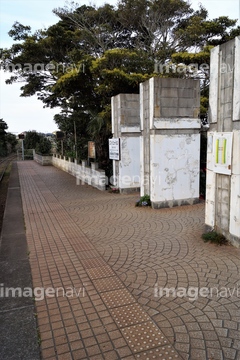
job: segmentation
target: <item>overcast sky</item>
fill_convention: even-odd
[[[53,120],[53,116],[60,110],[43,109],[42,102],[33,97],[27,98],[19,97],[20,91],[20,84],[6,85],[5,80],[9,76],[1,71],[0,88],[0,117],[6,121],[9,127],[8,131],[15,133],[19,133],[23,131],[34,130],[41,132],[51,132],[57,129],[56,125]],[[0,47],[5,48],[11,46],[11,39],[7,34],[16,20],[25,25],[30,25],[33,30],[42,29],[58,22],[58,18],[51,11],[57,7],[63,7],[66,2],[65,0],[0,0]],[[239,20],[240,14],[240,0],[194,0],[189,1],[196,10],[200,2],[208,10],[210,18],[216,18],[220,16],[228,16],[232,19],[238,19],[238,24],[240,24]],[[99,6],[104,3],[116,4],[118,2],[113,0],[105,1],[99,0],[91,2]],[[75,1],[81,5],[90,3],[87,1]]]

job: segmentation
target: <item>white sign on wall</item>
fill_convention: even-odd
[[[232,171],[231,172],[232,160],[232,144],[233,134],[231,133],[226,133],[222,132],[224,133],[214,133],[213,138],[213,154],[214,164],[213,171],[220,174],[231,175]]]
[[[111,138],[113,139],[109,139],[109,159],[114,160],[120,160],[120,139],[118,138]]]

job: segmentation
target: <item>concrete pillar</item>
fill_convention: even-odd
[[[140,132],[139,99],[139,94],[120,94],[111,98],[112,113],[112,128],[113,138],[120,138],[120,160],[113,160],[113,186],[118,187],[120,192],[129,192],[139,190],[140,186]]]
[[[154,208],[169,207],[187,204],[192,204],[199,201],[199,179],[200,157],[200,135],[199,131],[201,126],[199,117],[200,105],[200,88],[199,81],[188,79],[160,78],[154,77],[140,85],[141,149],[140,147],[141,169],[141,196],[149,194]]]
[[[207,228],[216,230],[221,233],[236,246],[240,248],[240,165],[239,161],[240,147],[240,38],[238,35],[235,39],[216,47],[211,51],[210,76],[210,109],[209,113],[210,127],[210,131],[208,135],[207,176],[206,209],[205,221]],[[224,139],[224,147],[223,145],[222,139]]]
[[[140,127],[141,131],[140,144],[140,174],[141,180],[140,195],[142,196],[146,195],[150,195],[150,118],[149,114],[150,108],[150,88],[149,81],[140,84]]]

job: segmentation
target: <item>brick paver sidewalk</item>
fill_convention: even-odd
[[[156,210],[135,207],[136,195],[120,195],[101,192],[86,185],[77,186],[73,177],[53,167],[43,167],[33,162],[18,162],[27,235],[34,287],[58,289],[59,297],[49,291],[48,296],[43,297],[42,289],[38,290],[36,305],[40,330],[42,354],[43,359],[178,359],[202,360],[211,359],[240,359],[240,285],[239,288],[240,251],[230,246],[222,247],[204,243],[200,238],[204,228],[204,204],[179,208]],[[161,296],[161,288],[173,288],[169,295]],[[206,295],[206,291],[212,289],[214,293]],[[207,288],[200,293],[200,288]]]

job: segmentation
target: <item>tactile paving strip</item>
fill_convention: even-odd
[[[150,350],[145,352],[145,351],[141,353],[135,355],[136,359],[143,360],[157,360],[155,359],[164,360],[171,360],[180,359],[180,358],[176,352],[172,347],[173,346],[167,345],[169,346],[165,346]]]
[[[92,280],[106,277],[110,277],[115,276],[115,274],[112,270],[110,266],[106,265],[106,266],[99,267],[88,269],[86,269],[87,272],[89,276]]]
[[[101,294],[101,296],[107,307],[112,308],[113,308],[125,305],[130,304],[135,302],[135,300],[131,294],[130,295],[129,291],[123,288],[118,290],[106,292]]]
[[[102,267],[107,265],[105,261],[102,258],[98,257],[100,258],[90,259],[86,259],[81,261],[84,268],[91,268]]]
[[[102,279],[97,279],[93,280],[93,282],[99,292],[103,292],[115,290],[120,289],[124,287],[123,283],[121,282],[117,276],[113,276],[115,277],[109,277]]]
[[[167,341],[165,337],[155,325],[149,320],[148,322],[124,328],[121,330],[129,346],[135,353],[148,350],[152,348],[167,345]]]
[[[120,328],[129,326],[137,324],[144,322],[151,321],[149,317],[142,309],[139,305],[135,303],[136,304],[129,304],[129,305],[116,308],[110,310],[111,314],[116,322]]]

